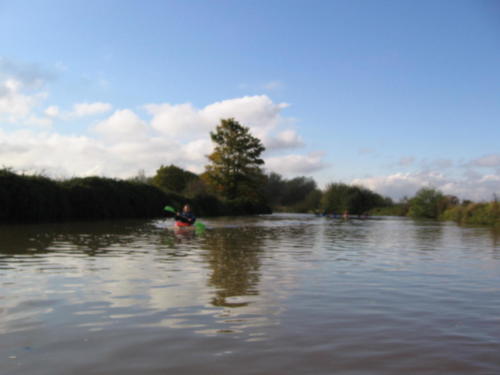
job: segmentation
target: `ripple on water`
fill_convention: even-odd
[[[369,374],[500,374],[499,288],[500,282],[500,241],[483,228],[463,228],[439,222],[415,222],[407,219],[333,220],[302,215],[267,215],[253,218],[204,219],[208,229],[204,232],[177,233],[170,228],[170,222],[83,223],[19,227],[8,232],[0,254],[0,333],[0,355],[9,361],[0,364],[0,372],[12,374],[163,373],[197,373],[203,372],[250,374],[278,373],[295,374],[331,372]]]

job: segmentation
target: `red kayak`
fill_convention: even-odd
[[[175,224],[175,226],[180,227],[188,227],[192,226],[192,224],[180,221],[176,221]]]

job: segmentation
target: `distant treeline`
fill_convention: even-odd
[[[340,214],[346,211],[350,214],[364,214],[376,207],[388,207],[393,205],[392,200],[363,187],[349,185],[341,183],[334,183],[327,185],[326,189],[320,191],[314,179],[302,176],[288,179],[274,172],[262,176],[260,186],[253,191],[248,191],[244,194],[253,202],[260,196],[264,206],[270,206],[274,212],[296,212],[300,213],[317,212],[332,214]],[[184,170],[174,165],[161,166],[153,177],[149,178],[143,176],[138,178],[163,190],[189,197],[199,194],[211,194],[216,195],[217,192],[210,188],[210,185],[206,183],[204,174],[198,175]]]
[[[198,215],[203,216],[248,214],[270,212],[270,208],[263,203],[244,199],[222,200],[212,195],[203,193],[187,197],[138,180],[121,180],[99,177],[72,178],[60,181],[43,176],[18,174],[8,169],[1,169],[0,174],[0,222],[47,221],[156,217],[166,216],[163,208],[166,204],[180,209],[184,203],[190,203]]]
[[[373,215],[400,216],[446,220],[452,220],[460,224],[485,225],[500,227],[500,205],[495,196],[492,202],[473,202],[468,200],[460,201],[456,196],[444,194],[438,190],[431,188],[424,188],[418,191],[413,198],[404,198],[400,203],[394,203],[390,198],[382,196],[364,187],[339,183],[331,183],[323,190],[318,189],[314,180],[304,177],[298,177],[288,180],[275,173],[270,173],[264,185],[264,194],[274,210],[298,212],[314,212],[332,215],[339,215],[345,213],[352,215],[368,214]]]
[[[166,213],[162,210],[166,204],[180,209],[187,202],[198,216],[211,216],[261,214],[275,211],[292,212],[359,215],[363,214],[408,216],[418,218],[452,220],[462,224],[472,224],[500,226],[500,205],[495,198],[492,202],[480,203],[461,201],[455,196],[446,195],[435,189],[423,188],[413,197],[395,203],[390,199],[363,187],[333,182],[320,191],[312,178],[302,177],[287,179],[275,173],[264,175],[257,191],[249,191],[236,198],[230,199],[222,197],[205,182],[204,174],[198,175],[171,165],[159,167],[154,177],[146,177],[143,172],[130,180],[122,180],[99,177],[74,178],[63,180],[54,180],[44,176],[19,174],[7,169],[0,170],[0,222],[81,220],[96,219],[164,217]]]
[[[451,220],[460,224],[481,225],[486,225],[500,227],[500,204],[495,196],[491,202],[473,202],[469,200],[460,201],[456,196],[450,195],[446,195],[436,189],[430,188],[423,188],[418,191],[414,197],[404,199],[399,203],[374,209],[371,213],[378,215],[388,215],[407,216],[415,218],[422,218],[446,220]]]

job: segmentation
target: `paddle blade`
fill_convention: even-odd
[[[194,226],[198,229],[203,230],[205,229],[205,225],[201,222],[198,221],[194,223]]]
[[[195,229],[195,233],[199,235],[203,234],[205,231],[205,225],[203,223],[199,222],[195,222],[194,225]]]
[[[165,205],[164,210],[175,214],[176,212],[174,208],[170,206],[166,206]]]

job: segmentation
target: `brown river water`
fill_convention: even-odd
[[[0,226],[0,374],[47,375],[73,374],[367,374],[500,374],[500,234],[486,228],[460,227],[451,223],[393,218],[342,221],[311,216],[285,214],[242,218],[205,219],[206,231],[184,230],[175,232],[169,220]]]

